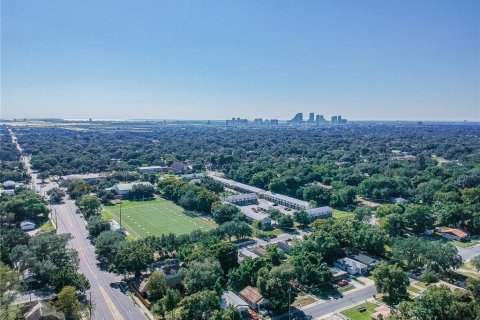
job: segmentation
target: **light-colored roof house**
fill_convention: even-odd
[[[345,257],[334,262],[334,267],[338,268],[347,272],[352,275],[363,274],[367,272],[369,267],[365,264],[361,262],[355,260],[351,258]]]
[[[175,173],[182,173],[188,170],[188,166],[185,164],[181,162],[174,162],[170,165],[170,169]]]
[[[22,231],[27,231],[34,230],[36,228],[35,223],[31,222],[33,221],[25,220],[20,223],[20,227]]]
[[[3,184],[4,189],[15,189],[16,187],[16,182],[15,182],[11,180],[7,180],[9,181],[5,181]]]
[[[226,197],[225,196],[225,201],[233,204],[240,205],[246,205],[255,203],[259,200],[257,194],[253,193],[246,193],[244,194],[230,195]]]
[[[233,292],[231,291],[224,291],[221,302],[221,307],[224,309],[228,308],[230,305],[241,312],[246,311],[250,308],[249,307],[246,301],[245,301],[239,296]]]
[[[30,308],[24,313],[25,320],[64,320],[65,318],[64,314],[60,312],[56,312],[55,308],[48,304],[44,302],[39,301]]]

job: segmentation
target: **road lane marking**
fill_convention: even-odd
[[[97,277],[96,275],[90,266],[90,265],[81,245],[78,239],[78,234],[77,236],[74,226],[73,228],[73,224],[69,216],[67,209],[62,206],[62,211],[67,218],[72,228],[72,232],[74,236],[74,241],[76,241],[78,246],[78,250],[89,270],[95,279],[97,279]]]
[[[114,319],[122,320],[124,319],[119,312],[115,305],[112,301],[109,296],[105,290],[102,286],[99,286],[101,292],[104,298],[107,303],[107,305],[111,312]]]

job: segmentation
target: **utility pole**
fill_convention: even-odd
[[[90,290],[89,296],[90,294],[89,303],[89,320],[92,320],[92,294]]]
[[[122,202],[120,202],[120,232],[122,232],[122,210],[121,212],[122,206]]]
[[[288,304],[289,310],[289,320],[291,320],[291,285],[289,282],[289,306]]]

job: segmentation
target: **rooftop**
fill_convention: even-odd
[[[313,208],[305,210],[305,212],[309,215],[316,215],[328,213],[330,213],[334,210],[330,207],[328,206],[325,206],[321,207]]]
[[[237,182],[232,180],[219,177],[212,174],[209,174],[209,176],[216,180],[233,188],[236,188],[245,190],[258,194],[262,194],[266,192],[265,190],[245,184]]]
[[[253,193],[244,193],[246,194],[231,195],[226,197],[224,201],[233,202],[241,201],[245,200],[256,199],[258,198],[257,194]]]
[[[131,183],[121,183],[116,185],[116,188],[121,191],[128,191],[132,190],[133,186],[138,185],[144,185],[151,186],[153,185],[149,182],[133,182]]]
[[[255,304],[259,301],[263,299],[263,297],[260,293],[258,288],[250,286],[248,286],[244,288],[240,293],[249,303]]]
[[[443,228],[439,228],[439,232],[444,233],[449,233],[454,235],[460,238],[464,238],[468,237],[468,233],[465,232],[465,231],[455,228],[441,227]]]
[[[305,201],[301,200],[288,196],[276,193],[270,191],[266,191],[268,192],[265,192],[265,196],[270,196],[279,199],[283,200],[283,201],[296,204],[300,206],[309,207],[309,203]]]

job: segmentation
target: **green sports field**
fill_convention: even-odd
[[[205,231],[215,227],[215,223],[202,217],[196,217],[185,213],[184,209],[170,201],[163,199],[156,199],[145,201],[122,201],[121,207],[122,213],[122,224],[128,233],[134,237],[139,238],[145,237],[151,235],[160,235],[163,233],[185,234],[197,229]],[[115,221],[119,222],[120,210],[120,203],[113,206],[105,206],[104,211],[112,216]]]

